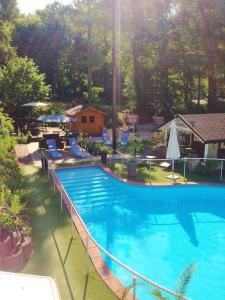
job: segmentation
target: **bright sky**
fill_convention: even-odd
[[[46,5],[54,2],[54,0],[18,0],[18,6],[21,12],[25,14],[34,13],[37,9],[41,9],[45,7]],[[58,2],[60,2],[64,4],[68,4],[72,2],[72,0],[58,0]]]

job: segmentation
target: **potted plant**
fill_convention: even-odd
[[[137,152],[139,153],[142,149],[143,147],[141,141],[139,137],[135,135],[133,135],[130,139],[127,149],[128,153],[130,153],[132,157],[134,158],[129,161],[128,162],[127,169],[128,167],[128,178],[134,178],[136,177],[136,173],[137,163],[136,158]]]
[[[107,145],[104,144],[100,146],[100,150],[101,162],[102,164],[106,165],[107,161],[107,155],[109,151],[109,149]]]

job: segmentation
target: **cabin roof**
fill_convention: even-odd
[[[176,120],[181,120],[186,127],[189,132],[191,131],[194,134],[199,137],[200,140],[205,143],[214,143],[225,142],[225,113],[211,113],[209,114],[190,114],[184,115],[178,114],[176,118]],[[160,128],[165,128],[169,126],[170,122],[167,123]]]
[[[74,116],[80,113],[87,112],[85,111],[92,110],[100,114],[105,115],[105,113],[104,112],[99,110],[95,108],[90,106],[85,108],[84,109],[83,105],[79,105],[77,106],[76,106],[67,110],[68,111],[65,111],[66,114],[70,116]]]

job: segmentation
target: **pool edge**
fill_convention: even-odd
[[[122,299],[123,293],[127,288],[121,282],[111,271],[106,264],[104,259],[101,254],[97,246],[93,242],[89,240],[88,251],[89,257],[96,271],[100,277],[104,282],[109,289],[113,292],[118,299]],[[67,209],[68,212],[71,216],[74,225],[79,235],[85,249],[87,249],[86,238],[89,234],[84,227],[80,220],[82,216],[78,216],[74,210],[71,215],[71,204],[72,202],[68,195],[61,191],[60,187],[61,183],[57,176],[56,177],[54,173],[50,173],[56,188],[61,194],[62,200]],[[84,165],[80,166],[70,166],[66,167],[56,168],[56,170],[61,169],[81,168],[90,167],[97,167],[92,165]],[[125,300],[133,300],[133,296],[129,291],[124,299]],[[138,300],[137,296],[135,299]]]

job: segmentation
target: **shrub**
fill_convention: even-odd
[[[164,133],[161,131],[158,131],[154,132],[151,138],[151,141],[152,145],[156,146],[163,145],[164,143]]]
[[[204,176],[208,176],[213,174],[213,173],[217,171],[220,166],[220,163],[218,161],[214,160],[209,160],[207,161],[203,163],[203,162],[197,165],[194,170],[196,173]]]

